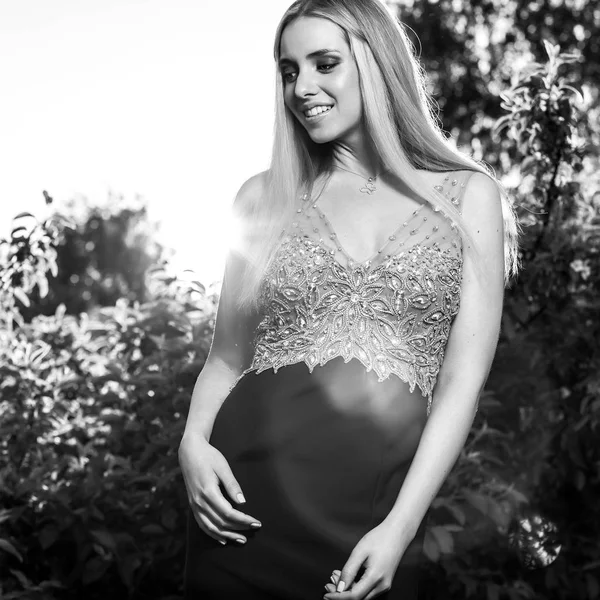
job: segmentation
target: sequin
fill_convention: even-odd
[[[262,318],[255,332],[254,355],[250,367],[242,375],[251,371],[261,372],[271,368],[276,372],[281,367],[304,361],[311,373],[315,367],[340,356],[346,364],[353,358],[359,360],[368,372],[373,370],[382,382],[393,374],[408,384],[411,392],[418,388],[427,401],[427,415],[431,410],[432,396],[452,324],[460,305],[460,289],[462,278],[462,244],[450,221],[428,206],[429,216],[438,223],[432,229],[439,235],[415,236],[420,229],[404,230],[410,236],[399,242],[398,247],[413,239],[410,249],[386,253],[384,261],[358,263],[349,260],[342,264],[333,248],[329,249],[324,240],[337,237],[327,235],[316,239],[307,235],[283,235],[275,256],[262,282],[260,299]]]

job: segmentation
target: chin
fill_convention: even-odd
[[[319,130],[315,131],[307,131],[308,135],[313,142],[317,144],[323,144],[335,141],[340,137],[338,133],[334,133],[326,131]]]
[[[336,137],[329,135],[320,134],[314,135],[310,135],[309,133],[309,136],[314,143],[319,144],[325,144],[333,141],[337,138]]]

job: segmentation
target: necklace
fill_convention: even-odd
[[[365,178],[364,176],[360,174],[340,166],[334,164],[334,167],[348,172],[356,175],[362,178],[365,182],[364,187],[359,188],[361,193],[366,193],[370,195],[377,190],[375,183],[376,179],[382,172],[376,174],[372,177]]]

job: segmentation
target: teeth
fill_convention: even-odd
[[[312,117],[322,113],[323,112],[327,112],[333,107],[329,106],[318,106],[304,112],[307,117]]]

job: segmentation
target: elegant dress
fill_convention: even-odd
[[[224,546],[203,532],[188,509],[187,548],[184,584],[186,600],[320,600],[333,570],[342,568],[355,545],[368,531],[383,521],[393,506],[417,448],[431,406],[432,394],[452,323],[458,311],[462,270],[462,245],[456,226],[438,209],[424,203],[403,223],[391,223],[389,240],[383,250],[363,263],[352,262],[315,199],[304,197],[294,221],[282,234],[276,257],[263,280],[260,297],[263,312],[252,337],[250,365],[236,381],[216,417],[210,442],[224,454],[248,501],[234,507],[262,521],[261,529],[240,531],[249,540],[243,546],[233,541]],[[419,570],[426,517],[399,564],[391,589],[379,597],[383,600],[416,600]],[[451,172],[437,189],[458,206],[471,171]]]

